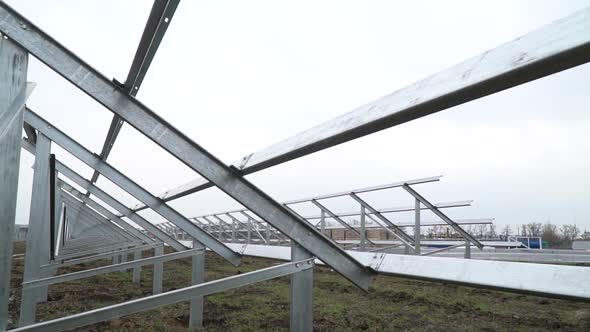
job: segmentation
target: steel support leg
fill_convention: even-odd
[[[204,298],[203,296],[192,297],[190,304],[189,329],[203,329],[203,320]],[[200,284],[205,281],[205,250],[192,256],[192,270],[191,279],[192,285]],[[193,248],[198,248],[204,246],[199,242],[193,239]]]
[[[153,294],[158,294],[162,292],[163,274],[163,264],[164,263],[160,262],[159,263],[155,263],[153,267]],[[159,246],[155,248],[154,249],[154,256],[158,256],[163,255],[164,251],[164,250],[163,246]]]
[[[291,275],[291,297],[290,320],[290,331],[313,331],[313,269],[308,269]],[[291,261],[297,261],[312,257],[312,255],[302,247],[292,241],[291,244]]]
[[[141,272],[141,266],[138,266],[133,268],[133,283],[138,284],[140,284]],[[134,260],[137,260],[142,259],[142,251],[140,250],[134,252]]]
[[[29,223],[23,280],[25,282],[32,280],[38,279],[42,277],[40,266],[49,263],[49,225],[49,163],[51,142],[44,134],[39,134],[37,138],[37,147],[35,159],[33,183]],[[22,291],[19,326],[26,326],[35,323],[35,312],[37,303],[45,300],[47,287],[40,287],[36,289],[26,289]]]
[[[10,295],[10,288],[12,257],[13,236],[15,220],[19,173],[24,104],[26,97],[26,79],[28,60],[28,53],[0,35],[0,167],[2,175],[0,179],[0,331],[6,330],[8,323],[8,307]]]
[[[252,224],[250,219],[248,219],[247,222],[247,243],[250,244],[251,240],[251,234]]]
[[[471,242],[468,240],[466,240],[465,243],[465,251],[464,258],[469,259],[471,258]]]
[[[360,224],[360,251],[365,251],[366,241],[366,222],[365,207],[361,205]]]
[[[414,237],[414,254],[416,255],[420,255],[421,253],[421,247],[420,243],[421,237],[421,233],[420,220],[421,216],[420,214],[421,212],[420,207],[421,209],[421,204],[419,200],[415,198],[415,216]]]

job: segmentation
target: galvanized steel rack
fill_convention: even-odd
[[[590,301],[589,268],[532,264],[420,256],[420,237],[411,236],[360,197],[363,190],[344,192],[361,206],[362,219],[373,218],[407,247],[409,256],[358,250],[349,252],[322,234],[321,230],[287,206],[309,201],[321,210],[322,216],[337,220],[341,217],[319,202],[327,196],[281,204],[251,183],[244,176],[339,144],[586,63],[590,60],[590,9],[585,9],[336,118],[226,165],[135,98],[152,60],[178,5],[179,0],[155,0],[125,83],[107,78],[0,0],[0,205],[0,331],[7,330],[11,266],[20,152],[23,147],[35,156],[33,185],[19,326],[16,330],[51,331],[70,329],[181,301],[190,301],[190,328],[202,327],[203,297],[217,292],[283,276],[291,276],[291,331],[311,331],[313,324],[312,306],[313,268],[315,264],[327,265],[362,289],[368,289],[375,274],[379,273],[586,301]],[[96,155],[25,105],[35,85],[27,82],[28,56],[33,56],[114,114],[102,151]],[[35,317],[36,304],[47,300],[47,287],[52,284],[133,268],[133,281],[139,282],[141,266],[154,265],[153,295],[143,298],[37,324]],[[152,194],[106,161],[124,122],[132,126],[197,173],[195,180],[159,195]],[[290,243],[290,248],[233,242],[244,235],[241,231],[221,241],[219,232],[200,221],[186,217],[166,203],[213,186],[218,188],[245,207],[238,214],[248,219],[249,234],[266,243],[273,238]],[[204,248],[239,266],[242,255],[268,257],[289,261],[280,265],[219,280],[204,281]],[[163,262],[192,256],[194,286],[162,293]],[[481,249],[483,245],[414,189],[415,181],[396,183],[415,199],[416,227],[420,227],[420,209],[426,208],[459,233],[471,244]],[[55,143],[94,170],[91,179],[85,179],[50,153]],[[142,203],[130,208],[95,185],[99,176],[103,176]],[[57,268],[105,258],[112,259],[112,265],[55,276]],[[157,226],[135,212],[150,208],[168,222]],[[216,214],[210,224],[220,227],[229,221]],[[233,213],[223,214],[234,223],[242,222]],[[174,249],[173,253],[163,254],[164,245]],[[145,251],[155,252],[152,257],[142,258]],[[80,192],[72,183],[84,189]]]

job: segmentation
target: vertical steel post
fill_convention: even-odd
[[[199,329],[203,328],[203,320],[204,298],[203,296],[192,297],[190,303],[189,329]],[[192,268],[191,281],[192,285],[203,283],[205,280],[205,250],[197,253],[192,256]],[[198,248],[204,246],[199,242],[193,239],[193,248]]]
[[[421,253],[421,246],[420,242],[421,238],[421,231],[420,222],[421,214],[420,216],[421,210],[421,204],[419,200],[415,198],[415,216],[414,237],[414,251],[415,255],[420,255]]]
[[[270,241],[270,239],[271,227],[269,223],[266,223],[266,230],[265,239],[267,243],[267,244],[271,244]]]
[[[23,280],[25,282],[38,279],[42,277],[40,266],[49,263],[49,216],[50,212],[49,205],[49,180],[50,166],[49,168],[51,141],[44,135],[40,133],[37,138],[33,182],[27,243],[25,258],[25,266]],[[23,289],[22,293],[19,326],[26,326],[35,323],[35,311],[37,303],[45,300],[45,296],[47,291],[47,286],[33,289]]]
[[[252,223],[250,218],[248,218],[247,223],[247,244],[250,244],[251,240],[251,235]]]
[[[232,219],[232,242],[235,243],[236,241],[236,221]]]
[[[325,218],[325,211],[323,210],[321,210],[320,228],[321,233],[325,235],[325,225],[326,227]]]
[[[360,220],[360,251],[365,251],[366,239],[366,224],[365,207],[361,205]]]
[[[291,275],[291,296],[290,319],[290,331],[313,331],[313,269],[308,269],[303,271],[295,273]],[[291,241],[291,261],[297,261],[312,257],[310,253],[293,241]]]
[[[11,277],[13,236],[15,221],[19,173],[24,107],[26,96],[26,80],[28,60],[28,56],[26,52],[0,34],[0,168],[2,172],[0,179],[0,331],[6,330],[8,323],[8,309],[10,294],[10,283]]]
[[[471,242],[468,240],[466,240],[465,243],[465,249],[464,258],[469,259],[471,258]]]
[[[135,284],[140,284],[141,272],[141,266],[137,266],[133,268],[133,277],[132,279]],[[140,250],[138,250],[134,252],[134,260],[142,259],[142,251]]]
[[[159,294],[162,292],[163,274],[163,264],[164,263],[160,262],[158,263],[154,263],[153,270],[153,294]],[[164,249],[163,245],[155,248],[154,249],[154,256],[158,256],[163,255],[164,251],[163,249]]]

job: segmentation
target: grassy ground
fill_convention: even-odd
[[[379,276],[366,294],[326,268],[316,268],[314,298],[314,331],[557,331],[590,331],[590,304],[528,296],[449,285]],[[278,331],[289,330],[289,278],[280,278],[206,297],[204,316],[206,331]],[[151,268],[143,268],[141,285],[137,286],[131,282],[131,273],[118,273],[50,286],[48,302],[38,305],[37,320],[47,320],[141,297],[151,294]],[[188,303],[178,303],[147,312],[79,329],[79,331],[186,331],[188,324]],[[206,261],[207,281],[254,270],[276,264],[273,260],[245,258],[239,268],[233,267],[217,256],[209,253]],[[164,291],[188,286],[190,282],[190,260],[185,259],[164,264]],[[23,259],[16,259],[13,265],[13,300],[10,307],[12,320],[17,322]],[[105,261],[65,268],[60,274],[102,265]],[[23,244],[16,244],[15,253],[23,252]]]

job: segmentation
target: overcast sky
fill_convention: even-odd
[[[228,163],[339,115],[590,5],[590,1],[341,1],[184,1],[180,4],[137,98],[218,157]],[[494,217],[499,227],[532,222],[575,223],[590,230],[590,141],[588,135],[590,128],[590,66],[585,65],[396,127],[248,176],[252,181],[279,201],[441,174],[443,181],[414,187],[432,202],[474,199],[473,207],[448,210],[449,215],[458,219]],[[8,3],[108,77],[124,82],[151,7],[151,1],[38,1],[13,0]],[[30,60],[28,80],[39,83],[27,105],[96,153],[100,153],[112,114],[36,60]],[[194,173],[129,126],[125,126],[108,161],[155,194],[193,179]],[[185,215],[192,216],[238,207],[236,203],[214,188],[171,203]],[[33,157],[23,150],[22,157],[17,223],[28,223]],[[407,193],[397,190],[364,196],[378,208],[410,205],[412,201]],[[54,145],[52,151],[63,161],[89,178],[92,170]],[[130,206],[137,202],[102,177],[97,184]],[[353,210],[359,208],[350,199],[325,203],[336,210]],[[162,221],[152,213],[144,213],[153,223]],[[400,215],[397,221],[411,221],[411,215]],[[316,212],[312,207],[301,207],[300,212]]]

